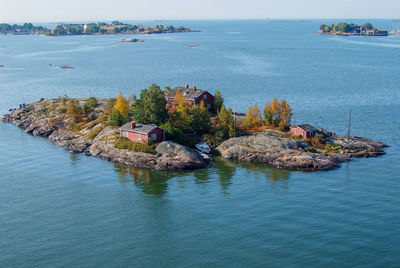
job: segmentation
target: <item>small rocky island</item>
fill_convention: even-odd
[[[389,34],[387,30],[382,30],[374,28],[374,26],[370,23],[366,23],[362,25],[359,25],[351,23],[349,24],[345,22],[340,22],[339,24],[335,25],[336,24],[328,25],[324,24],[320,25],[320,27],[318,33],[323,34],[336,35],[351,36],[349,35],[364,36],[388,36],[388,33]]]
[[[23,129],[27,133],[48,138],[57,145],[75,153],[82,153],[129,166],[159,170],[181,170],[202,168],[206,167],[212,156],[220,155],[226,159],[269,164],[280,169],[308,171],[327,170],[339,167],[340,163],[354,158],[379,156],[384,154],[385,144],[364,138],[339,136],[320,128],[313,127],[309,125],[287,126],[282,123],[283,117],[290,112],[290,107],[283,99],[280,103],[275,99],[264,108],[265,121],[260,121],[256,104],[245,116],[238,115],[234,121],[232,110],[224,107],[222,97],[218,91],[213,95],[207,91],[188,86],[172,89],[168,87],[162,90],[154,84],[148,89],[143,90],[140,99],[133,97],[128,100],[120,94],[117,99],[89,98],[71,99],[67,97],[60,97],[56,99],[44,99],[28,104],[21,104],[19,108],[11,109],[9,113],[1,117],[1,121],[11,123]],[[147,116],[153,121],[166,122],[159,126],[153,124],[146,124]],[[155,107],[158,115],[147,113],[146,107]],[[274,110],[277,106],[281,115],[279,123],[274,115]],[[156,101],[160,107],[147,104],[146,101]],[[268,123],[280,125],[282,129],[267,126]],[[132,122],[132,112],[140,123]],[[161,106],[165,108],[165,114],[159,112]],[[185,97],[195,101],[191,105]],[[236,122],[236,133],[232,126]],[[132,111],[124,115],[124,110]],[[208,151],[203,149],[209,145]],[[193,116],[188,119],[184,116]]]
[[[144,42],[144,40],[142,39],[128,38],[127,39],[123,39],[117,41],[119,42]]]

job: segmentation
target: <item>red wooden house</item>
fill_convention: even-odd
[[[205,90],[197,89],[195,85],[194,84],[193,88],[189,88],[189,84],[184,87],[177,87],[170,91],[166,97],[167,101],[167,109],[172,109],[175,107],[175,103],[174,103],[177,91],[180,90],[182,97],[187,100],[187,101],[191,106],[196,105],[198,105],[203,101],[205,105],[210,112],[213,111],[214,107],[214,96],[207,91]]]
[[[127,123],[120,128],[120,135],[129,139],[130,141],[144,143],[149,143],[150,141],[154,143],[158,143],[164,141],[165,139],[165,132],[154,124],[146,125],[142,124],[138,124],[134,121]]]

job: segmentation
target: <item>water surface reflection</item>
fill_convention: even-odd
[[[282,170],[264,164],[250,163],[226,160],[221,158],[216,158],[209,168],[190,171],[179,171],[173,172],[161,171],[157,171],[132,167],[120,164],[114,164],[114,169],[118,174],[120,183],[125,184],[132,183],[133,186],[139,188],[145,193],[158,197],[162,197],[168,193],[169,180],[173,178],[190,178],[179,181],[180,186],[184,188],[186,184],[194,182],[197,185],[205,188],[211,183],[219,183],[221,194],[226,195],[230,194],[229,189],[235,182],[234,180],[235,174],[240,172],[245,174],[244,178],[249,179],[257,179],[261,176],[266,178],[266,182],[274,192],[288,191],[288,181],[290,177],[290,171]],[[243,183],[243,176],[238,176],[242,178],[239,183]]]

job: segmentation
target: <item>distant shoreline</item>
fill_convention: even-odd
[[[172,25],[167,26],[161,25],[157,25],[153,27],[150,26],[126,24],[118,21],[114,21],[110,24],[102,22],[97,23],[67,24],[60,24],[51,29],[41,26],[34,26],[30,23],[24,23],[23,25],[0,23],[0,34],[23,35],[36,35],[59,36],[91,35],[121,34],[154,34],[171,33],[194,32],[201,32],[197,30],[193,30],[190,28],[181,26],[177,27]]]

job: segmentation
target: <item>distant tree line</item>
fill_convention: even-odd
[[[17,31],[24,32],[32,33],[35,32],[39,32],[48,31],[48,29],[42,26],[35,26],[31,23],[25,23],[22,25],[12,24],[12,25],[5,23],[1,23],[0,26],[0,33],[4,33],[19,32]]]
[[[344,22],[340,22],[340,23],[336,25],[334,24],[331,25],[321,24],[319,29],[324,32],[342,32],[347,33],[351,32],[354,28],[359,27],[360,27],[360,25],[352,24],[354,23],[349,24]],[[370,23],[366,23],[362,25],[361,26],[366,30],[370,30],[374,29],[373,25]]]

